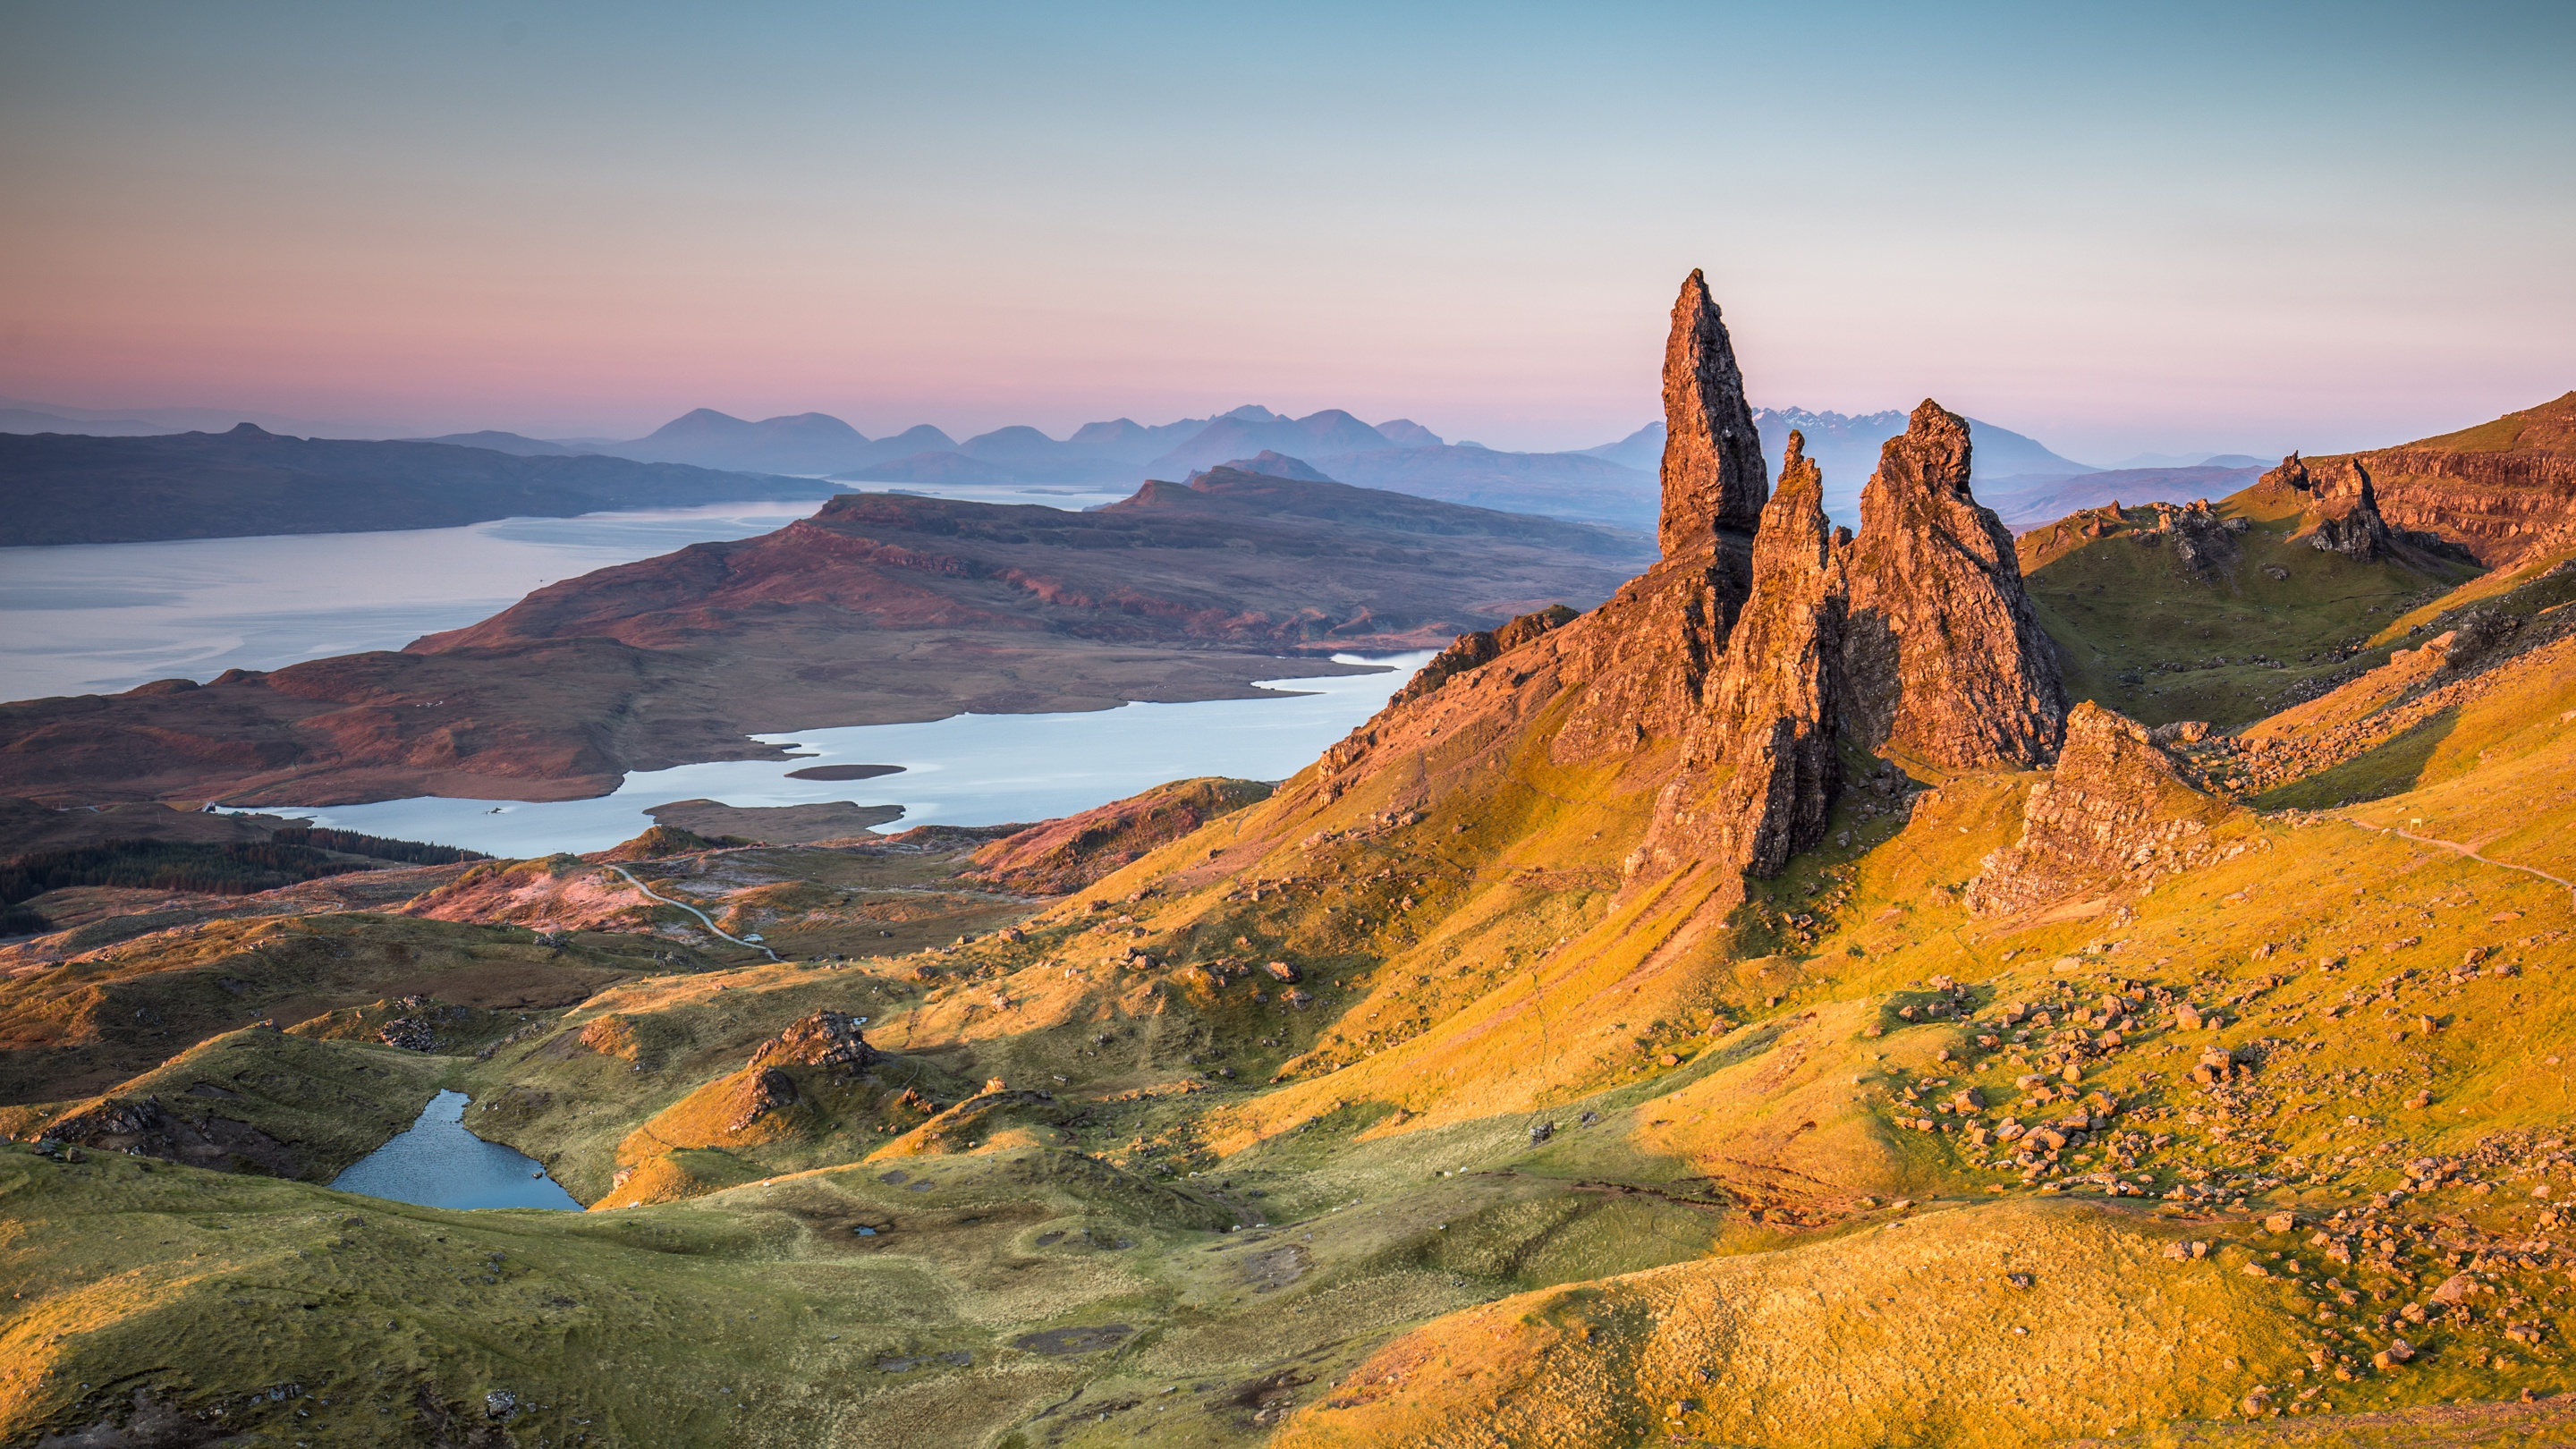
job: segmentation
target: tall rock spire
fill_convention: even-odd
[[[1585,671],[1592,681],[1551,748],[1555,758],[1567,762],[1636,749],[1651,740],[1679,738],[1695,713],[1751,588],[1753,541],[1768,493],[1761,447],[1726,328],[1700,270],[1686,277],[1672,313],[1663,382],[1668,434],[1662,461],[1661,561],[1600,608]]]
[[[1955,769],[1997,764],[2041,765],[2054,757],[2064,730],[2066,702],[2054,651],[2026,595],[2012,539],[1993,512],[1977,504],[1970,491],[1971,441],[1966,421],[1927,399],[1911,415],[1907,432],[1883,445],[1881,464],[1862,494],[1862,523],[1849,563],[1849,609],[1844,659],[1850,706],[1845,728],[1868,750],[1888,746]]]
[[[1717,550],[1747,556],[1768,492],[1760,439],[1744,394],[1743,381],[1724,322],[1699,269],[1684,280],[1672,313],[1662,380],[1668,435],[1661,463],[1662,502],[1658,536],[1666,559],[1681,560]]]
[[[1774,876],[1796,852],[1820,843],[1840,779],[1836,740],[1841,702],[1843,592],[1840,551],[1822,507],[1821,471],[1803,456],[1803,437],[1792,432],[1778,485],[1761,512],[1751,563],[1752,588],[1707,688],[1707,704],[1688,736],[1689,760],[1663,793],[1646,843],[1630,867],[1668,869],[1702,859],[1754,876]]]

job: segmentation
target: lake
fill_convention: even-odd
[[[890,833],[921,824],[988,825],[1073,814],[1175,779],[1212,774],[1275,780],[1291,775],[1372,714],[1432,656],[1424,651],[1390,656],[1336,655],[1342,662],[1377,665],[1386,672],[1270,681],[1277,697],[1185,703],[1136,703],[1096,712],[1004,715],[966,714],[931,722],[809,730],[754,738],[798,747],[792,760],[707,763],[629,775],[616,793],[588,800],[530,803],[418,797],[369,805],[264,809],[362,833],[453,845],[508,857],[601,850],[631,838],[653,824],[644,808],[695,797],[741,806],[772,806],[834,801],[902,805],[906,816],[879,829]],[[821,764],[899,765],[900,773],[854,783],[789,779],[789,772]]]
[[[228,668],[273,669],[307,659],[404,645],[421,636],[483,620],[545,583],[707,541],[757,536],[815,512],[819,499],[496,521],[450,529],[0,549],[0,698],[114,691],[164,677],[211,678]],[[1430,656],[1427,652],[1361,660],[1387,672],[1274,682],[1272,697],[1041,715],[963,715],[928,723],[810,730],[759,738],[798,746],[796,760],[699,764],[633,775],[610,797],[543,804],[420,798],[360,806],[278,810],[332,826],[519,857],[605,849],[649,827],[645,807],[696,797],[754,807],[836,801],[904,806],[890,832],[923,823],[986,825],[1072,814],[1177,778],[1211,774],[1280,780],[1369,716]],[[1117,501],[1127,493],[1074,486],[895,485],[884,490],[991,503],[1082,509]],[[896,765],[903,773],[858,782],[790,781],[788,771],[829,763]]]
[[[547,583],[703,542],[754,537],[814,513],[823,500],[808,498],[549,518],[513,518],[455,528],[0,549],[0,700],[114,692],[161,678],[210,679],[228,668],[275,669],[313,658],[404,646],[416,638],[486,619]],[[1125,496],[1077,487],[962,487],[905,485],[891,490],[974,501],[1083,509]]]
[[[581,1211],[583,1206],[545,1173],[541,1164],[511,1148],[477,1138],[461,1125],[468,1098],[463,1092],[440,1091],[423,1110],[414,1125],[341,1173],[330,1185],[331,1189],[419,1205],[456,1209],[527,1208]]]

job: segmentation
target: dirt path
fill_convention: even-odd
[[[2361,828],[2392,834],[2410,841],[2443,848],[2490,866],[2531,875],[2558,885],[2569,891],[2571,908],[2576,910],[2576,884],[2535,868],[2488,858],[2467,845],[2415,834],[2401,828],[2376,826],[2354,819],[2353,824]]]
[[[744,940],[727,933],[699,908],[686,902],[662,895],[652,890],[621,865],[609,864],[609,868],[650,899],[683,909],[700,920],[710,932],[722,939],[745,948],[759,951],[775,962],[784,959],[764,944]]]

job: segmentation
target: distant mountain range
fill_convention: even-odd
[[[1805,455],[1822,469],[1826,510],[1844,523],[1856,523],[1859,494],[1878,463],[1881,444],[1905,431],[1908,414],[1896,409],[1856,416],[1794,408],[1753,410],[1766,458],[1776,462],[1784,453],[1789,432],[1802,433]],[[2063,457],[2025,435],[1970,418],[1973,482],[2015,489],[2101,470]],[[1665,424],[1656,421],[1615,443],[1584,451],[1587,455],[1653,473],[1658,467],[1665,440]]]
[[[491,429],[401,442],[455,446],[534,460],[595,456],[745,474],[897,485],[1071,484],[1126,491],[1149,477],[1169,480],[1267,454],[1308,465],[1318,477],[1465,504],[1644,531],[1652,528],[1660,502],[1657,478],[1665,427],[1658,421],[1612,444],[1569,452],[1521,453],[1450,442],[1410,418],[1371,423],[1338,408],[1293,418],[1254,404],[1213,415],[1148,426],[1125,417],[1086,424],[1061,440],[1030,426],[1007,426],[960,440],[927,423],[873,439],[835,416],[814,412],[751,420],[700,407],[639,439],[548,439]],[[1895,410],[1853,416],[1792,407],[1755,412],[1767,458],[1781,457],[1789,430],[1798,429],[1824,474],[1827,509],[1846,522],[1857,522],[1857,499],[1886,439],[1903,432],[1906,415]],[[2067,458],[2021,433],[1971,419],[1976,481],[1985,492],[2040,497],[2062,481],[2105,471]],[[213,410],[140,409],[121,414],[0,401],[0,431],[130,436],[162,432],[176,416],[233,417]],[[2239,457],[2198,455],[2188,463],[2143,454],[2122,472],[2254,465]],[[2122,482],[2142,502],[2157,491],[2140,478]]]
[[[2270,460],[2242,454],[2198,453],[2174,454],[2140,453],[2108,465],[2109,471],[2203,467],[2237,468],[2269,466]]]

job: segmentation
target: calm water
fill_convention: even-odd
[[[1205,775],[1280,780],[1311,763],[1322,750],[1374,713],[1431,655],[1428,651],[1389,657],[1335,656],[1344,662],[1383,665],[1386,672],[1270,681],[1268,687],[1297,693],[1273,698],[1172,704],[1140,703],[1089,713],[957,716],[925,723],[812,730],[756,738],[799,747],[798,757],[782,761],[722,762],[631,774],[617,793],[589,800],[539,803],[416,798],[369,805],[290,809],[269,807],[271,813],[305,816],[323,825],[404,839],[432,841],[514,857],[605,849],[650,827],[645,807],[689,798],[711,798],[740,807],[837,801],[905,806],[905,818],[880,829],[891,832],[926,823],[978,825],[1037,820],[1079,812],[1170,780]],[[799,781],[787,772],[827,762],[900,765],[904,773],[863,781]]]
[[[417,637],[485,619],[545,583],[707,541],[763,534],[816,511],[819,499],[502,521],[438,530],[0,549],[0,699],[111,691],[174,675],[206,680],[229,668],[277,668],[310,658],[402,646]],[[644,807],[696,797],[749,807],[836,801],[904,806],[896,831],[916,823],[993,824],[1071,814],[1176,778],[1213,774],[1276,780],[1293,773],[1378,708],[1428,653],[1375,659],[1387,672],[1273,682],[1283,693],[1264,699],[1128,706],[1094,713],[957,717],[923,724],[827,729],[761,738],[800,747],[794,761],[710,763],[630,776],[617,793],[595,800],[539,804],[423,798],[370,805],[285,811],[339,827],[519,856],[608,848],[650,826]],[[853,485],[973,501],[1083,509],[1116,501],[1126,493],[1079,486]],[[865,782],[793,781],[787,772],[819,763],[896,764],[904,773]]]
[[[457,1091],[441,1091],[429,1102],[413,1126],[343,1172],[330,1185],[333,1189],[413,1204],[452,1209],[525,1208],[581,1210],[581,1205],[544,1173],[541,1164],[511,1148],[476,1138],[460,1124],[469,1098]]]
[[[421,636],[475,623],[550,582],[703,542],[753,537],[814,513],[821,498],[544,518],[518,518],[444,529],[0,549],[0,700],[119,691],[159,678],[186,677],[203,682],[229,668],[274,669],[317,657],[400,647]],[[935,496],[1082,509],[1122,497],[1085,488],[874,485]]]

